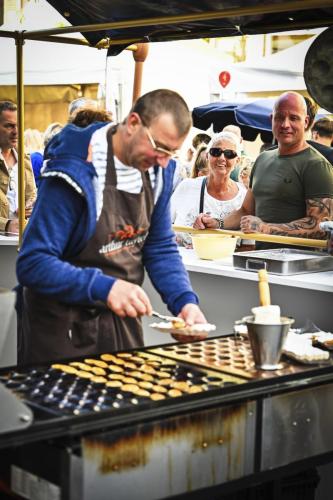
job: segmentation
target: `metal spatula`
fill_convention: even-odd
[[[185,321],[182,319],[178,317],[170,316],[161,314],[155,311],[152,311],[152,316],[157,317],[163,320],[170,322],[175,322],[175,321],[179,322],[183,322],[185,326]]]

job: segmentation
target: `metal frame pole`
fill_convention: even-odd
[[[17,31],[17,35],[15,39],[16,47],[17,80],[17,96],[18,118],[18,187],[19,195],[18,199],[19,203],[19,245],[21,245],[23,233],[25,226],[25,182],[24,159],[24,92],[23,69],[23,48],[24,42],[23,33]]]

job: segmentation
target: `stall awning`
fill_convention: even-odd
[[[96,45],[103,39],[108,39],[112,42],[108,53],[117,54],[125,47],[133,43],[178,40],[183,39],[222,37],[249,34],[258,34],[325,26],[332,24],[333,14],[333,2],[329,0],[250,0],[173,0],[168,2],[139,0],[63,0],[48,0],[50,4],[74,26],[96,25],[96,31],[79,30],[89,42],[90,45]],[[113,23],[111,27],[108,23]]]

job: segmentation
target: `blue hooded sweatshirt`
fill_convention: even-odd
[[[106,275],[98,268],[83,268],[72,265],[69,261],[83,250],[88,240],[94,233],[96,225],[96,204],[93,180],[97,176],[95,168],[91,162],[86,161],[88,148],[92,133],[106,123],[95,123],[85,128],[68,125],[50,141],[46,152],[47,166],[42,173],[36,204],[24,234],[17,262],[17,278],[21,285],[64,302],[79,304],[93,304],[97,301],[106,302],[108,294],[116,279]],[[172,230],[169,204],[171,195],[175,162],[170,160],[168,167],[163,170],[163,187],[153,211],[149,233],[143,248],[143,263],[154,286],[172,313],[177,315],[186,303],[198,304],[198,299],[191,286],[188,275],[181,260]]]

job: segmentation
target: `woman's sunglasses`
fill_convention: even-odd
[[[224,151],[223,149],[216,147],[210,148],[209,153],[209,154],[214,157],[219,157],[223,154],[224,155],[226,159],[230,160],[236,158],[237,156],[237,152],[233,150],[229,149],[225,149]]]

